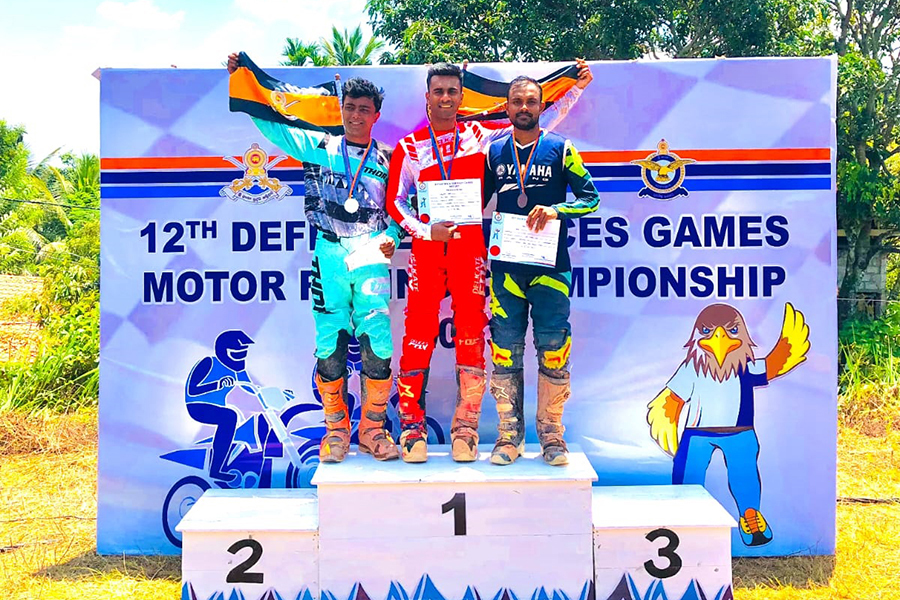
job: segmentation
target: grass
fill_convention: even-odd
[[[67,416],[40,414],[25,416],[16,412],[0,413],[0,587],[4,599],[37,599],[56,600],[81,598],[175,600],[180,597],[180,559],[168,557],[98,557],[95,552],[94,537],[96,505],[96,411],[90,410]],[[735,600],[895,599],[900,596],[900,504],[842,504],[838,506],[837,556],[833,557],[794,557],[733,560]],[[889,429],[876,438],[843,426],[839,439],[838,494],[842,497],[888,498],[900,496],[900,432]],[[29,425],[26,436],[20,433],[25,420]]]

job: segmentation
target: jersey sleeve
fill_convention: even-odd
[[[485,162],[483,182],[483,209],[487,206],[496,190],[496,179],[493,167],[492,166],[492,160],[491,156],[492,152],[492,146],[489,146],[485,154]]]
[[[570,141],[566,139],[564,150],[563,169],[566,180],[575,198],[567,197],[564,202],[552,205],[561,219],[576,218],[596,211],[599,205],[599,194],[579,154]]]
[[[251,117],[252,120],[264,137],[277,146],[292,157],[300,161],[322,165],[328,165],[327,154],[322,143],[329,134],[323,132],[301,129],[282,124]]]
[[[765,361],[764,359],[755,359],[748,362],[748,373],[744,376],[748,378],[753,387],[759,387],[768,385],[768,380]]]
[[[420,221],[409,199],[409,190],[416,184],[416,174],[414,166],[405,149],[401,140],[397,145],[391,157],[386,197],[385,202],[388,214],[408,233],[414,237],[420,239],[430,240],[430,226]]]
[[[686,403],[689,402],[693,394],[696,378],[696,374],[691,361],[685,361],[679,367],[667,383],[666,387],[672,391]]]

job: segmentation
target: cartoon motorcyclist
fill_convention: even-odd
[[[189,415],[196,421],[216,427],[213,439],[210,463],[210,477],[229,483],[233,482],[239,475],[234,472],[224,473],[222,469],[227,459],[234,436],[239,415],[236,409],[226,405],[226,397],[241,382],[252,383],[246,371],[245,362],[249,345],[255,343],[247,334],[239,330],[229,330],[220,334],[215,341],[215,355],[202,358],[192,369],[185,386],[185,401]]]

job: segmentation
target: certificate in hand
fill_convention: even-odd
[[[526,224],[528,216],[495,212],[492,219],[492,223],[489,247],[490,258],[503,261],[533,265],[552,267],[556,265],[557,249],[559,240],[560,220],[548,221],[541,232],[533,232]]]
[[[420,219],[425,223],[444,222],[450,221],[459,225],[468,224],[481,224],[483,214],[481,181],[477,179],[468,179],[454,180],[445,180],[420,182],[418,188],[418,206]]]

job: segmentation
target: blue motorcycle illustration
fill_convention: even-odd
[[[204,471],[204,476],[189,475],[176,482],[167,493],[162,508],[162,525],[166,536],[173,545],[181,547],[180,535],[175,531],[175,527],[205,491],[215,486],[224,489],[281,487],[288,488],[309,487],[318,462],[318,448],[321,437],[322,405],[314,403],[292,403],[294,395],[276,387],[262,387],[241,380],[234,385],[259,400],[262,410],[245,419],[242,414],[223,470],[230,478],[210,476],[212,436],[202,439],[189,448],[172,451],[159,458]]]

